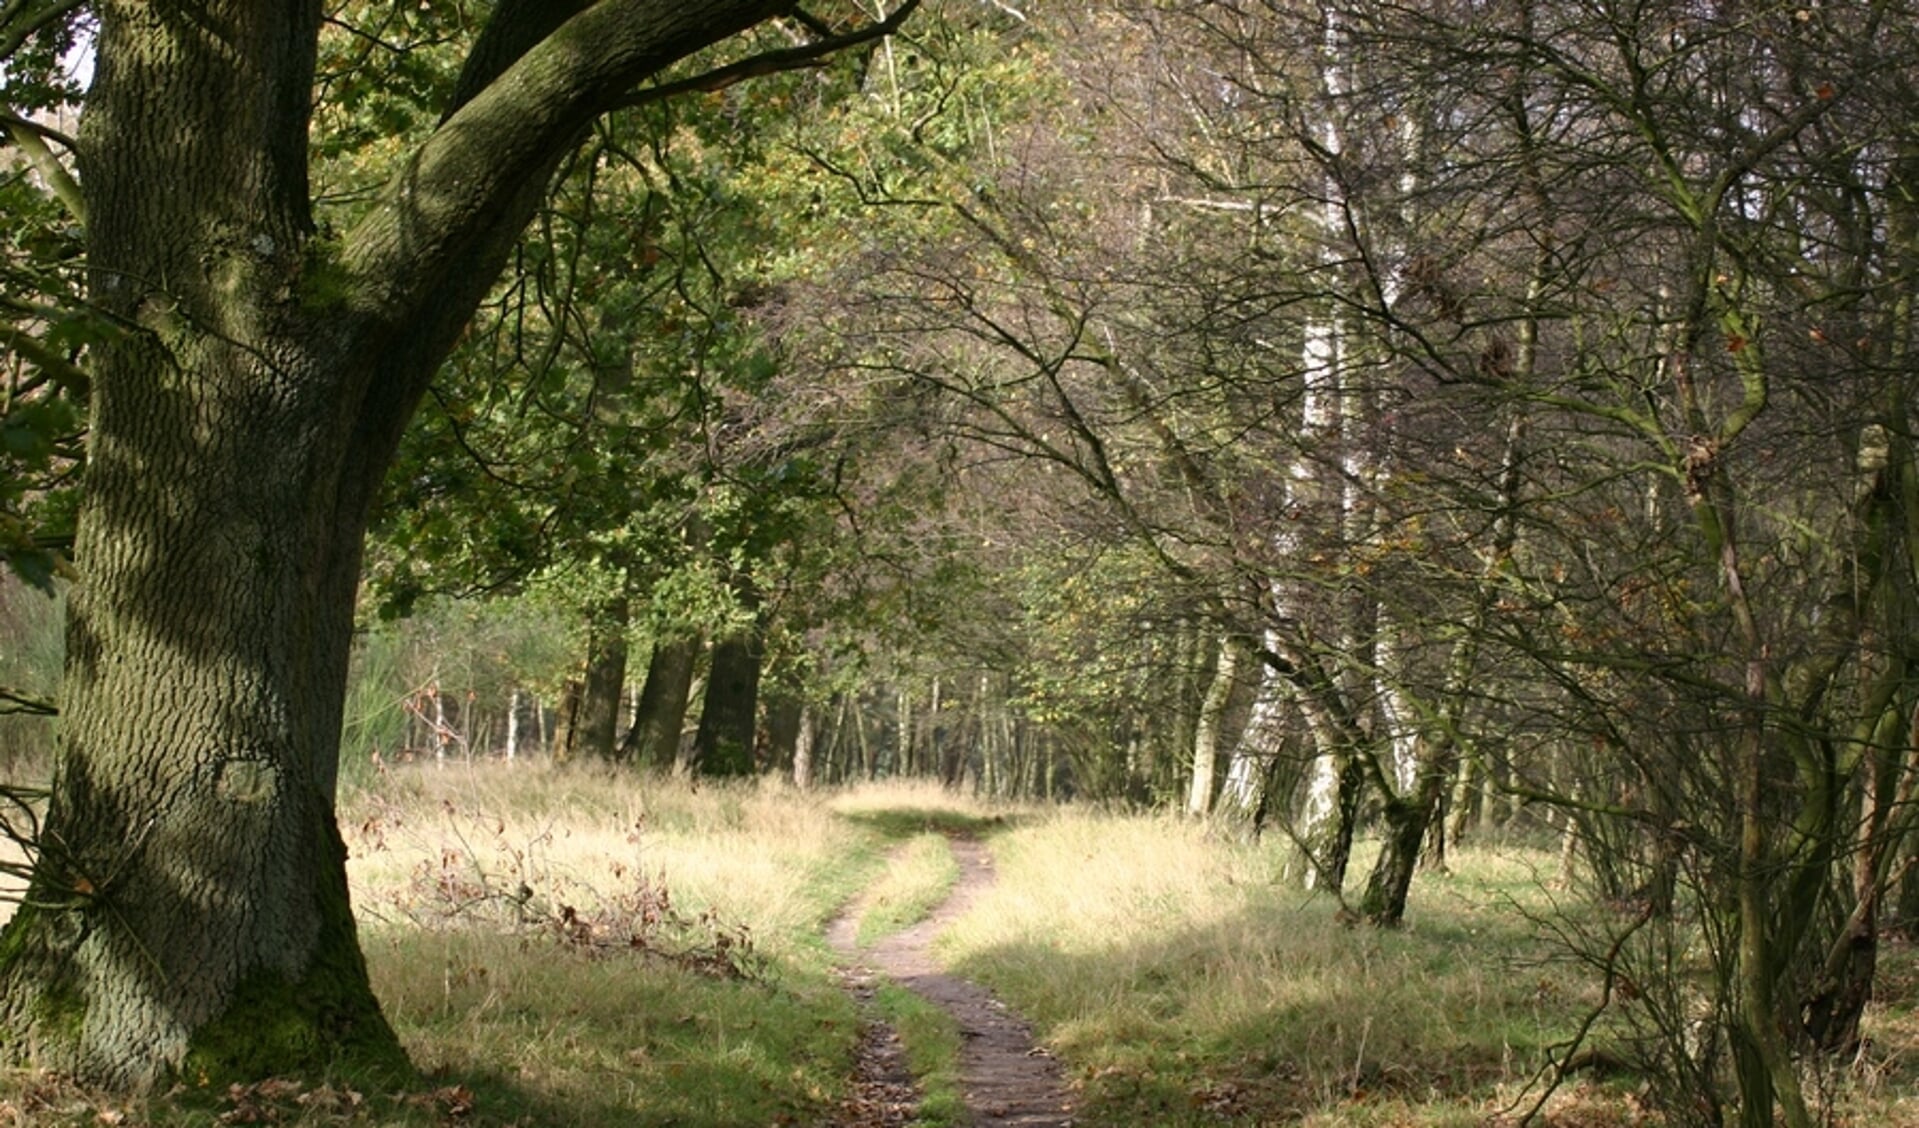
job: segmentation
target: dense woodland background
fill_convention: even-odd
[[[1689,1124],[1774,1106],[1805,1124],[1807,1062],[1853,1056],[1887,930],[1919,927],[1919,460],[1915,459],[1914,299],[1919,280],[1919,13],[1906,3],[1495,0],[1008,3],[945,0],[885,41],[805,68],[620,111],[592,125],[431,391],[385,487],[368,553],[341,758],[348,778],[406,760],[599,761],[713,777],[776,773],[803,787],[921,776],[985,797],[1175,809],[1287,845],[1286,879],[1329,894],[1356,920],[1400,924],[1411,888],[1462,843],[1511,840],[1562,852],[1557,879],[1609,912],[1563,934],[1633,1017],[1668,1113]],[[85,15],[10,49],[1,216],[0,540],[18,577],[0,593],[0,752],[20,771],[51,755],[60,650],[57,606],[85,463],[88,348],[115,327],[89,308],[56,111],[84,80],[51,64],[87,38]],[[322,233],[351,226],[398,152],[431,127],[486,3],[391,4],[336,3],[323,35],[311,171]],[[1382,845],[1351,873],[1356,838]]]

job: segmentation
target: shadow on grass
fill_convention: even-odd
[[[680,1113],[648,1119],[645,1109],[615,1102],[554,1099],[493,1070],[436,1070],[422,1075],[400,1091],[371,1089],[342,1081],[305,1083],[276,1078],[219,1091],[183,1084],[159,1095],[126,1098],[90,1091],[64,1079],[30,1070],[14,1070],[0,1077],[0,1107],[10,1122],[43,1126],[151,1125],[155,1128],[201,1128],[237,1124],[275,1124],[296,1128],[378,1125],[382,1128],[409,1128],[457,1124],[488,1128],[531,1125],[605,1126],[667,1124],[720,1128],[737,1123],[731,1117],[689,1118]],[[806,1123],[813,1110],[793,1117],[790,1123]]]
[[[425,1093],[470,1090],[471,1112],[422,1122],[541,1125],[674,1125],[719,1128],[731,1125],[817,1124],[825,1117],[849,1073],[857,1030],[856,1006],[809,960],[781,959],[764,979],[717,978],[613,949],[580,951],[494,934],[407,932],[372,944],[368,963],[389,1015],[416,1063],[428,1070]]]
[[[981,837],[1009,829],[1019,824],[1018,816],[997,815],[983,816],[936,808],[891,807],[872,809],[835,812],[842,818],[854,824],[874,831],[887,840],[903,841],[924,833],[937,833],[970,837]]]
[[[717,1057],[677,1065],[670,1083],[680,1100],[659,1102],[610,1096],[622,1086],[609,1083],[604,1095],[544,1091],[496,1068],[442,1068],[425,1073],[405,1091],[362,1091],[348,1084],[306,1084],[272,1080],[219,1093],[182,1086],[167,1094],[128,1101],[89,1092],[53,1077],[16,1075],[0,1078],[0,1110],[25,1119],[6,1121],[43,1126],[151,1125],[155,1128],[198,1128],[236,1124],[276,1124],[294,1128],[377,1125],[381,1128],[409,1128],[455,1124],[486,1128],[524,1126],[730,1128],[745,1124],[804,1125],[824,1122],[832,1111],[827,1101],[770,1097],[732,1102],[719,1095],[771,1090],[766,1078]],[[688,1094],[708,1094],[712,1100],[689,1103]]]
[[[544,1093],[498,1071],[461,1071],[444,1074],[439,1080],[443,1085],[463,1087],[473,1095],[472,1111],[463,1114],[451,1109],[423,1123],[486,1126],[577,1126],[581,1128],[624,1128],[628,1126],[673,1126],[677,1128],[734,1128],[746,1124],[797,1125],[822,1123],[832,1115],[826,1102],[729,1102],[716,1099],[704,1107],[690,1106],[684,1099],[652,1106],[646,1101]],[[721,1060],[687,1061],[670,1084],[681,1094],[696,1093],[718,1094],[748,1091],[767,1082]]]
[[[811,985],[804,992],[739,983],[714,983],[693,992],[676,992],[673,998],[630,998],[635,1020],[593,1014],[591,1005],[580,1005],[564,1023],[546,1026],[547,1045],[518,1060],[508,1039],[447,1061],[429,1084],[467,1088],[473,1097],[471,1114],[440,1119],[487,1125],[678,1126],[682,1128],[729,1128],[740,1125],[803,1125],[824,1122],[850,1067],[858,1016],[830,985]]]

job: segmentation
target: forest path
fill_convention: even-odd
[[[949,844],[961,873],[950,895],[922,921],[863,950],[857,946],[858,900],[829,925],[826,939],[848,966],[849,989],[870,993],[873,974],[883,975],[947,1011],[956,1020],[961,1036],[961,1094],[973,1125],[1018,1128],[1068,1128],[1072,1124],[1071,1101],[1056,1061],[1036,1045],[1026,1024],[982,986],[943,971],[931,952],[934,939],[945,926],[960,917],[995,880],[990,854],[977,839],[949,835]],[[871,1028],[861,1043],[861,1060],[856,1071],[856,1090],[863,1092],[866,1077],[881,1065],[869,1062],[868,1049],[875,1039]],[[876,1119],[857,1123],[888,1126],[909,1121]],[[891,1032],[886,1030],[876,1048],[883,1053]],[[898,1037],[890,1037],[892,1053],[899,1056]]]

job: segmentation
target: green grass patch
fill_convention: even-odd
[[[471,1087],[476,1111],[499,1123],[730,1125],[814,1122],[842,1091],[859,1026],[854,1004],[815,967],[785,965],[777,982],[718,980],[675,967],[617,956],[594,958],[570,952],[531,953],[518,942],[495,936],[409,934],[370,942],[377,990],[415,1060],[436,1075]]]
[[[953,1017],[933,1003],[897,985],[885,984],[876,989],[875,1003],[879,1016],[891,1024],[900,1036],[908,1064],[921,1090],[921,1103],[915,1123],[930,1128],[943,1128],[968,1122],[960,1087],[960,1033]]]
[[[855,809],[842,812],[842,816],[850,822],[890,840],[908,840],[927,834],[946,834],[980,836],[1005,828],[1013,822],[1008,816],[997,814],[981,814],[935,808],[889,808]]]
[[[883,870],[863,895],[863,909],[857,928],[857,941],[862,947],[924,920],[949,895],[961,872],[943,833],[921,833],[890,853]]]

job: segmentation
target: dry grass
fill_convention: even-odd
[[[1084,1085],[1087,1124],[1348,1123],[1477,1124],[1508,1102],[1570,1020],[1568,1000],[1578,989],[1498,903],[1547,860],[1526,855],[1469,859],[1464,879],[1426,878],[1408,930],[1392,933],[1349,929],[1335,922],[1332,905],[1275,882],[1277,854],[1221,839],[1202,826],[1172,817],[1115,818],[1065,813],[995,840],[1001,883],[944,940],[943,951],[959,970],[988,981],[1035,1020]]]
[[[858,944],[869,945],[884,936],[922,921],[948,896],[960,872],[944,834],[929,832],[916,835],[890,852],[883,870],[861,897],[856,933]]]
[[[857,1020],[850,1002],[829,982],[818,931],[828,915],[861,884],[879,856],[874,838],[832,814],[824,802],[760,783],[699,786],[659,777],[493,765],[389,772],[345,803],[351,874],[376,991],[417,1064],[473,1086],[479,1113],[534,1123],[727,1125],[813,1122],[837,1095],[849,1066]],[[554,923],[629,920],[641,912],[682,922],[655,934],[645,953],[626,943],[588,944]]]
[[[261,1106],[278,1124],[419,1123],[724,1126],[821,1123],[848,1077],[858,1014],[831,979],[820,928],[841,903],[869,888],[869,936],[919,917],[953,880],[945,832],[985,836],[1000,879],[941,942],[953,970],[986,982],[1033,1021],[1079,1087],[1082,1125],[1300,1124],[1309,1128],[1456,1128],[1494,1123],[1517,1106],[1543,1055],[1594,998],[1592,982],[1536,936],[1520,909],[1547,911],[1552,857],[1523,850],[1461,852],[1451,875],[1421,875],[1404,931],[1383,933],[1338,925],[1332,904],[1282,881],[1279,848],[1247,845],[1180,818],[985,808],[931,786],[889,785],[818,797],[763,783],[716,785],[602,772],[496,765],[391,770],[346,795],[341,809],[363,938],[377,994],[427,1080],[416,1094],[351,1094],[327,1088],[235,1094],[197,1111],[156,1102],[118,1103],[29,1077],[0,1079],[0,1124],[209,1123]],[[1835,1125],[1919,1124],[1919,954],[1893,945],[1867,1023],[1868,1047],[1828,1088]],[[1563,1128],[1658,1124],[1628,1083],[1567,1085],[1537,1123]],[[888,997],[887,1010],[913,1030],[924,1068],[950,1075],[954,1036],[905,997]]]
[[[570,901],[581,911],[642,879],[662,882],[682,906],[742,925],[778,949],[806,942],[838,901],[854,892],[859,866],[871,860],[870,838],[834,815],[825,801],[757,781],[695,786],[684,780],[603,770],[493,765],[390,771],[344,801],[342,817],[350,852],[349,872],[361,912],[377,924],[405,914],[422,881],[463,872],[507,892],[526,885],[540,896]]]

